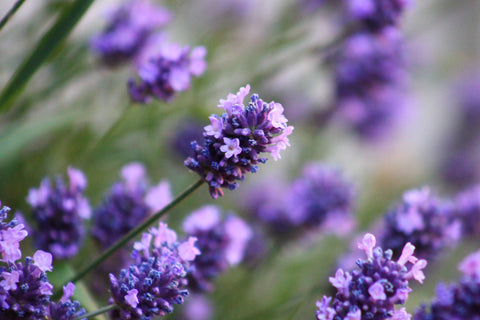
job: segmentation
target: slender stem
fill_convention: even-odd
[[[116,242],[92,262],[87,265],[80,271],[71,279],[64,284],[71,282],[75,283],[77,281],[81,279],[87,274],[94,269],[110,256],[125,245],[127,244],[127,242],[134,238],[164,215],[171,209],[173,208],[203,184],[203,180],[199,179],[199,180],[191,185],[167,205],[162,209],[150,217]]]
[[[2,19],[0,22],[0,30],[1,30],[15,13],[21,6],[25,1],[26,0],[17,0],[15,4],[13,6]]]
[[[101,308],[95,311],[93,311],[77,317],[72,320],[79,320],[87,318],[87,319],[110,311],[116,309],[118,306],[114,304],[113,305],[109,305]]]

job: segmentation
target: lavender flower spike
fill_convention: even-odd
[[[33,260],[30,256],[25,259],[25,263],[8,261],[8,267],[0,266],[0,319],[10,320],[27,319],[45,319],[47,315],[50,296],[52,295],[53,286],[49,283],[45,272],[52,269],[51,265],[52,257],[50,253],[44,252],[39,250],[34,255]]]
[[[140,242],[135,242],[132,254],[133,262],[130,267],[121,271],[118,277],[110,273],[110,285],[112,296],[110,302],[115,304],[119,307],[111,313],[112,319],[128,319],[149,320],[159,315],[163,316],[167,313],[172,313],[174,304],[182,304],[184,298],[189,293],[185,289],[187,284],[186,275],[190,268],[189,264],[200,252],[194,245],[196,238],[190,238],[184,242],[177,242],[175,231],[168,229],[166,224],[160,223],[158,229],[154,228],[148,233],[144,233]]]
[[[385,218],[385,224],[381,231],[380,242],[383,247],[387,247],[393,250],[394,257],[398,257],[405,243],[410,242],[417,248],[417,256],[430,259],[437,255],[443,249],[455,243],[459,240],[461,231],[461,224],[459,220],[452,215],[452,208],[451,204],[438,198],[431,192],[429,188],[425,187],[421,189],[416,189],[405,192],[401,203],[397,205],[388,212]]]
[[[189,275],[189,287],[198,292],[211,291],[214,289],[212,281],[216,276],[223,272],[230,266],[238,265],[243,259],[248,241],[253,235],[251,228],[241,219],[232,214],[222,221],[219,209],[214,206],[205,206],[193,212],[184,220],[183,227],[188,236],[194,237],[198,240],[196,245],[202,253],[196,257],[192,263],[193,267]]]
[[[250,91],[250,85],[241,88],[237,94],[229,94],[226,100],[221,100],[218,106],[226,112],[219,116],[213,114],[210,118],[211,124],[204,128],[204,145],[202,146],[193,140],[192,145],[195,155],[186,159],[185,164],[188,168],[198,173],[203,180],[207,182],[212,199],[223,195],[222,188],[236,189],[237,185],[236,180],[243,180],[245,172],[257,172],[256,164],[266,162],[266,158],[259,157],[262,152],[269,152],[275,160],[281,159],[280,152],[290,146],[288,136],[293,132],[293,126],[287,126],[287,120],[283,114],[283,108],[281,104],[273,102],[265,103],[257,94],[253,94],[248,105],[244,105],[243,101]]]
[[[463,274],[459,282],[451,285],[439,284],[437,288],[437,296],[432,302],[429,308],[424,304],[417,310],[413,318],[415,320],[449,320],[453,319],[458,320],[476,320],[480,319],[479,311],[480,309],[480,250],[466,257],[460,264],[459,269]]]
[[[133,101],[141,103],[149,103],[152,97],[168,102],[172,100],[177,92],[189,90],[192,76],[200,76],[206,70],[206,61],[205,63],[206,49],[203,47],[197,47],[191,50],[189,46],[183,47],[176,44],[163,44],[158,51],[151,57],[140,62],[137,69],[139,80],[137,83],[132,77],[129,81],[128,85],[130,96]]]
[[[69,184],[67,186],[61,177],[56,178],[56,182],[53,186],[49,179],[45,178],[38,189],[31,189],[28,194],[27,201],[32,207],[32,216],[36,223],[36,229],[34,233],[34,240],[38,248],[51,252],[56,259],[67,259],[76,255],[84,238],[84,227],[83,222],[90,217],[91,211],[88,200],[84,197],[83,192],[87,183],[85,176],[80,170],[70,167],[68,169]]]
[[[71,320],[76,319],[86,313],[85,309],[80,307],[80,303],[77,301],[71,301],[70,298],[72,296],[75,289],[75,285],[70,282],[63,288],[64,293],[58,303],[51,302],[48,309],[48,319],[57,320]],[[81,319],[86,320],[86,318]]]
[[[132,0],[126,2],[119,7],[111,11],[108,16],[108,26],[104,32],[92,38],[91,43],[92,49],[98,53],[106,65],[115,65],[134,58],[138,55],[147,44],[149,39],[156,30],[166,25],[171,19],[171,15],[169,11],[143,0]]]
[[[410,316],[404,308],[396,310],[394,305],[404,304],[411,290],[408,285],[409,279],[415,279],[421,283],[424,278],[423,269],[426,265],[426,261],[417,259],[413,254],[414,248],[410,243],[406,245],[401,258],[397,261],[392,261],[392,250],[383,251],[381,247],[375,247],[376,239],[372,234],[366,234],[357,247],[365,251],[368,259],[357,261],[358,269],[351,272],[347,272],[341,269],[337,271],[335,277],[331,277],[330,281],[338,291],[334,298],[324,296],[322,300],[317,302],[316,320],[381,320],[385,319],[402,320],[409,320]],[[407,268],[407,263],[411,264]]]
[[[6,206],[2,207],[0,201],[0,260],[7,262],[13,262],[21,258],[20,242],[29,234],[24,228],[24,224],[19,224],[15,218],[8,223],[4,222],[7,218],[8,213],[11,209]]]

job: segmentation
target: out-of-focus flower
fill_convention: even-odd
[[[191,49],[188,46],[182,47],[176,44],[165,44],[160,47],[158,51],[149,58],[138,65],[137,70],[139,82],[132,78],[129,80],[128,85],[131,99],[136,102],[143,103],[149,103],[153,97],[167,102],[171,101],[177,92],[188,90],[191,84],[191,78],[200,76],[206,70],[206,61],[205,63],[206,49],[203,47],[198,47]]]
[[[184,297],[188,295],[186,288],[187,282],[186,276],[190,269],[189,263],[201,252],[194,246],[196,239],[191,237],[184,242],[178,242],[176,234],[173,230],[169,229],[166,224],[160,223],[158,228],[152,228],[149,233],[144,233],[140,242],[135,242],[132,254],[133,263],[127,268],[122,270],[118,277],[110,273],[110,285],[112,297],[110,302],[119,307],[110,313],[113,319],[128,319],[149,320],[156,316],[172,312],[174,305],[183,303]]]
[[[351,320],[388,319],[407,320],[411,318],[404,308],[396,310],[394,305],[404,304],[411,290],[408,284],[409,279],[414,279],[422,283],[424,279],[423,269],[426,265],[426,261],[417,259],[413,254],[415,247],[409,243],[406,244],[398,261],[392,261],[392,250],[383,251],[381,247],[375,247],[377,239],[371,234],[366,234],[357,246],[366,253],[367,259],[358,259],[357,264],[358,268],[351,272],[338,269],[334,277],[329,278],[332,285],[338,290],[334,298],[324,296],[322,300],[317,302],[316,319],[321,320]]]
[[[441,283],[437,286],[437,295],[428,308],[425,303],[417,310],[413,318],[415,320],[471,320],[476,320],[480,318],[479,312],[480,308],[480,250],[464,258],[458,268],[462,271],[463,275],[459,282],[454,284],[448,285]]]
[[[149,187],[147,178],[144,166],[139,163],[131,163],[124,166],[121,171],[122,181],[114,183],[109,192],[104,198],[103,202],[94,212],[92,232],[93,237],[98,241],[103,249],[108,247],[122,237],[150,215],[158,211],[171,201],[172,197],[169,182],[163,181],[154,187]]]
[[[449,185],[457,187],[464,188],[478,182],[480,175],[480,128],[480,73],[464,75],[461,80],[457,85],[455,94],[458,104],[455,109],[458,113],[459,119],[456,127],[451,137],[446,149],[447,151],[441,164],[440,169],[444,179]]]
[[[235,189],[237,185],[236,180],[242,180],[246,172],[256,172],[258,162],[264,163],[267,159],[258,156],[263,152],[269,152],[275,160],[281,159],[280,152],[290,146],[288,136],[293,132],[293,126],[287,126],[287,120],[283,114],[283,108],[281,104],[273,102],[266,103],[255,94],[251,96],[250,103],[246,107],[242,102],[251,89],[248,85],[235,94],[229,94],[226,100],[221,100],[218,106],[226,112],[220,116],[214,115],[210,116],[211,124],[205,127],[204,138],[204,145],[199,145],[195,140],[191,143],[196,156],[187,158],[185,165],[190,169],[198,173],[203,180],[207,182],[212,199],[223,195],[223,188]]]
[[[345,2],[347,14],[347,19],[348,19],[361,24],[367,28],[374,30],[378,30],[388,26],[397,26],[403,12],[412,1],[410,0],[391,0],[387,1],[381,0],[347,0]]]
[[[408,242],[412,243],[416,248],[416,252],[419,257],[430,259],[438,255],[442,249],[455,244],[459,240],[461,231],[461,224],[459,220],[455,218],[453,214],[452,205],[438,198],[431,192],[429,188],[425,187],[421,189],[416,189],[405,192],[401,203],[390,209],[385,218],[385,223],[380,232],[380,244],[384,247],[390,248],[393,252],[394,257],[400,256],[403,246]]]
[[[362,137],[368,139],[380,139],[392,130],[392,125],[396,123],[405,111],[407,97],[406,90],[406,81],[407,77],[405,63],[402,54],[403,41],[400,33],[395,28],[387,28],[378,33],[360,32],[353,35],[344,42],[335,58],[336,105],[339,113],[347,122],[352,129]]]
[[[185,304],[182,314],[183,315],[182,320],[208,320],[213,318],[213,307],[211,302],[205,295],[197,294],[192,294],[188,299]]]
[[[126,2],[119,7],[111,11],[108,15],[108,25],[103,33],[93,37],[91,41],[91,46],[100,56],[105,64],[109,65],[113,65],[133,59],[136,55],[140,54],[155,31],[164,26],[171,20],[171,15],[169,11],[144,0],[132,0]]]
[[[306,229],[325,227],[332,223],[337,225],[330,229],[337,232],[341,229],[338,223],[341,219],[341,227],[351,226],[353,207],[355,195],[352,184],[346,181],[337,169],[318,163],[310,163],[304,167],[302,175],[294,181],[285,190],[268,195],[262,194],[262,201],[257,204],[253,213],[261,220],[269,225],[275,234],[283,236],[287,233],[300,233]]]
[[[197,238],[196,246],[201,252],[192,263],[193,267],[189,275],[189,287],[197,291],[209,291],[213,290],[213,285],[211,282],[217,275],[224,271],[230,266],[239,264],[243,259],[248,242],[253,235],[251,228],[241,219],[233,215],[228,216],[225,220],[222,219],[218,208],[214,206],[204,206],[190,214],[184,221],[183,228],[188,236]]]
[[[454,203],[454,209],[455,215],[462,223],[462,236],[480,236],[480,185],[475,185],[458,194],[455,198]]]
[[[32,216],[36,226],[33,234],[35,243],[38,248],[51,252],[56,259],[67,259],[75,256],[78,252],[83,241],[85,232],[84,227],[84,220],[89,219],[91,212],[90,206],[88,201],[83,194],[87,184],[87,180],[81,171],[72,167],[68,167],[69,186],[66,185],[61,177],[56,178],[56,182],[53,186],[49,179],[45,178],[38,189],[30,189],[27,199],[32,208]]]

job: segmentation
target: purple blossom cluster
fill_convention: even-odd
[[[154,98],[168,102],[172,100],[176,93],[189,89],[192,77],[200,76],[206,69],[205,55],[207,50],[203,47],[197,47],[192,49],[188,46],[168,43],[167,36],[158,30],[171,20],[171,15],[169,11],[144,0],[130,0],[114,10],[109,15],[109,23],[105,32],[94,37],[91,42],[94,50],[98,52],[107,65],[115,65],[121,62],[128,61],[134,62],[138,79],[130,78],[128,82],[129,93],[132,101],[144,104],[149,102]]]
[[[201,252],[194,245],[197,238],[191,237],[182,242],[177,241],[177,234],[164,223],[160,223],[158,228],[152,228],[150,232],[143,234],[140,242],[135,242],[132,254],[133,263],[127,268],[122,270],[118,276],[110,274],[110,286],[112,297],[109,302],[118,306],[111,313],[112,319],[128,319],[149,320],[157,316],[172,312],[174,305],[183,303],[184,297],[188,295],[186,276],[190,269],[189,263]]]
[[[115,65],[119,63],[129,61],[140,55],[142,51],[158,29],[165,26],[171,19],[171,13],[167,10],[147,1],[141,0],[131,0],[124,3],[119,7],[112,10],[108,13],[108,24],[104,32],[93,37],[91,41],[91,46],[100,56],[105,64],[110,65]]]
[[[172,100],[177,92],[189,90],[192,76],[200,76],[206,70],[206,61],[205,63],[206,49],[203,47],[197,47],[192,49],[188,46],[182,47],[176,44],[165,44],[159,46],[159,47],[154,55],[140,63],[137,69],[139,81],[135,81],[133,78],[129,79],[128,86],[131,99],[136,102],[143,103],[149,103],[153,97],[168,102]]]
[[[407,102],[406,87],[407,79],[406,64],[403,52],[403,37],[397,26],[401,15],[408,4],[410,0],[348,0],[344,2],[347,21],[353,23],[355,31],[344,42],[338,50],[334,59],[335,63],[335,90],[336,108],[347,123],[360,137],[370,140],[377,140],[387,135],[405,110]]]
[[[457,187],[464,188],[473,184],[477,183],[480,178],[480,129],[480,74],[464,76],[456,88],[456,99],[459,105],[456,109],[459,114],[458,123],[454,131],[446,148],[447,152],[442,162],[441,173],[448,184]]]
[[[480,320],[480,250],[464,258],[459,267],[463,275],[459,282],[451,285],[446,285],[442,283],[437,286],[437,295],[430,305],[423,304],[415,313],[413,320]]]
[[[461,234],[461,221],[457,219],[453,213],[453,209],[451,204],[438,198],[431,192],[429,188],[425,187],[424,188],[411,190],[404,193],[401,203],[395,206],[386,214],[379,241],[383,247],[388,247],[393,251],[394,257],[398,257],[401,253],[403,246],[408,242],[412,243],[416,248],[417,255],[422,258],[431,259],[439,254],[441,250],[458,242]]]
[[[396,310],[395,305],[404,304],[411,290],[408,283],[409,279],[414,279],[421,283],[425,278],[423,270],[427,264],[426,260],[420,260],[413,255],[415,248],[412,244],[408,243],[404,247],[400,258],[396,261],[392,260],[392,250],[383,251],[381,247],[375,247],[377,239],[371,234],[366,234],[357,247],[366,253],[367,259],[358,259],[357,264],[358,268],[351,272],[338,269],[334,277],[329,278],[332,285],[338,290],[334,298],[324,296],[322,300],[317,302],[318,309],[316,315],[316,320],[381,320],[385,319],[402,320],[407,320],[411,317],[404,308]]]
[[[48,178],[43,179],[39,188],[34,188],[30,189],[27,199],[32,208],[32,217],[35,222],[36,227],[33,235],[36,246],[41,249],[52,253],[55,259],[67,259],[75,256],[78,252],[83,241],[85,233],[84,226],[84,221],[90,218],[91,212],[90,206],[88,200],[84,197],[83,193],[87,185],[87,180],[83,173],[79,170],[69,166],[68,171],[69,183],[67,186],[62,178],[58,177],[53,185]]]
[[[455,216],[461,221],[462,225],[462,236],[473,236],[478,237],[480,234],[480,185],[473,185],[473,186],[461,192],[456,196],[454,200],[454,204]]]
[[[223,188],[235,189],[237,185],[236,180],[242,180],[246,172],[256,172],[258,163],[264,163],[267,159],[258,156],[264,152],[269,152],[275,160],[281,159],[280,152],[290,146],[288,136],[293,132],[293,126],[287,126],[287,120],[283,113],[282,105],[274,102],[266,103],[256,94],[252,95],[249,103],[245,107],[243,100],[250,90],[250,85],[241,88],[237,94],[229,94],[226,100],[221,100],[218,106],[225,111],[221,116],[213,115],[209,117],[211,124],[204,128],[204,144],[200,145],[195,141],[191,142],[195,155],[186,159],[185,164],[188,168],[199,174],[201,178],[208,184],[210,193],[213,199],[223,195]]]
[[[342,116],[356,133],[365,138],[374,140],[383,137],[390,131],[392,126],[405,109],[406,72],[402,49],[403,41],[400,33],[395,28],[385,28],[378,32],[372,33],[364,31],[354,34],[345,41],[336,57],[335,80],[335,91],[337,107]]]
[[[53,286],[48,280],[46,272],[52,270],[52,254],[38,249],[32,257],[26,257],[24,262],[18,261],[23,256],[19,246],[20,242],[29,235],[22,224],[18,224],[15,218],[8,223],[5,222],[9,208],[4,206],[0,211],[0,237],[1,261],[5,264],[0,266],[0,318],[7,320],[29,319],[40,320],[44,319],[71,320],[85,314],[85,310],[81,308],[79,302],[70,300],[75,286],[70,283],[66,287],[64,295],[57,304],[50,300],[53,291]]]
[[[345,0],[348,19],[374,31],[390,26],[397,26],[404,10],[411,4],[412,0],[391,0],[387,1],[381,0]]]
[[[333,225],[336,231],[349,229],[353,223],[352,215],[355,196],[354,187],[342,175],[340,171],[330,166],[318,163],[310,163],[305,166],[301,176],[294,181],[284,190],[270,194],[260,193],[259,201],[255,201],[252,210],[254,215],[269,226],[274,234],[283,236],[294,233],[298,234],[307,229],[316,229],[322,227],[326,229]]]
[[[131,163],[124,166],[121,171],[122,180],[113,185],[105,196],[101,205],[95,209],[93,218],[92,235],[99,243],[102,249],[105,249],[115,242],[152,214],[160,210],[171,201],[172,197],[168,181],[163,181],[153,187],[149,187],[147,179],[145,167],[139,163]]]
[[[241,219],[234,215],[230,215],[222,220],[219,209],[215,206],[204,206],[190,214],[183,222],[183,229],[189,237],[194,237],[197,239],[196,246],[201,252],[192,263],[192,269],[189,274],[189,286],[192,290],[201,292],[210,291],[214,289],[212,282],[213,279],[229,267],[239,264],[244,257],[248,241],[252,238],[253,233],[250,227]]]

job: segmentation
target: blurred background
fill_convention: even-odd
[[[266,101],[273,100],[282,104],[289,122],[296,129],[291,136],[291,147],[282,152],[282,159],[276,162],[271,159],[240,183],[238,190],[226,192],[224,197],[212,201],[205,185],[167,215],[168,225],[177,231],[185,215],[206,204],[216,204],[225,212],[235,212],[256,227],[261,228],[245,204],[252,200],[252,190],[288,184],[298,178],[307,163],[319,162],[334,166],[354,185],[356,196],[354,213],[355,228],[345,235],[337,235],[327,232],[312,232],[288,242],[266,241],[263,254],[268,257],[249,265],[232,268],[217,279],[214,292],[210,295],[214,319],[314,319],[315,301],[332,292],[327,278],[337,269],[337,259],[347,252],[353,237],[366,231],[409,189],[427,186],[443,197],[450,198],[480,178],[480,134],[471,139],[467,173],[456,173],[465,169],[457,162],[449,163],[452,154],[458,155],[463,123],[461,82],[480,73],[480,2],[468,0],[434,0],[414,1],[401,16],[399,27],[404,36],[404,53],[407,77],[405,110],[381,138],[371,139],[360,136],[342,117],[330,112],[335,106],[335,56],[345,36],[346,25],[339,1],[289,0],[239,0],[152,1],[170,10],[174,17],[165,29],[169,39],[182,45],[207,47],[207,69],[203,75],[192,80],[191,89],[180,93],[169,103],[156,100],[147,105],[131,104],[126,82],[135,72],[134,66],[128,64],[113,68],[105,67],[89,45],[91,37],[106,27],[105,13],[121,1],[95,1],[68,37],[39,68],[25,88],[0,115],[0,198],[3,204],[23,213],[28,222],[30,210],[25,200],[30,188],[38,187],[42,178],[64,175],[69,165],[82,169],[88,179],[86,193],[93,208],[97,206],[110,186],[119,179],[121,166],[133,161],[144,163],[152,184],[164,179],[170,182],[174,196],[198,179],[182,163],[189,154],[189,141],[199,136],[212,113],[219,113],[217,102],[247,84]],[[0,86],[2,90],[22,62],[71,1],[26,1],[0,33]],[[434,288],[438,281],[452,281],[458,278],[457,263],[468,253],[478,248],[477,237],[445,252],[426,272],[427,281],[421,286],[415,284],[406,308],[411,311],[434,296]],[[96,250],[91,241],[86,241],[81,253],[71,262],[75,269]],[[0,17],[4,15],[16,1],[7,0],[0,3]],[[166,319],[180,319],[181,308]],[[480,86],[472,92],[480,96]]]

